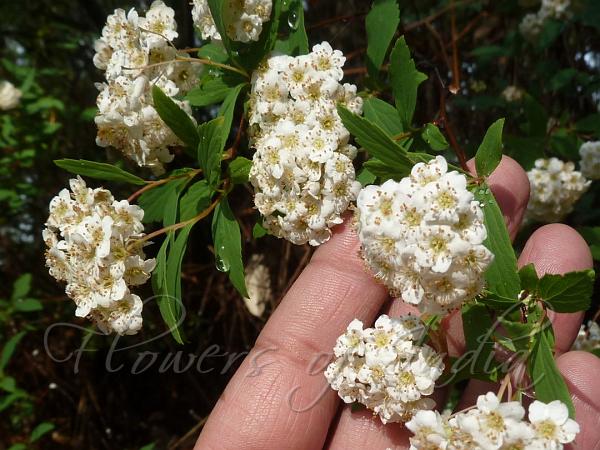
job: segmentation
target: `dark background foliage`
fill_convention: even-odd
[[[92,64],[93,44],[113,8],[146,7],[144,2],[109,0],[32,0],[24,2],[2,2],[0,9],[0,79],[7,79],[24,91],[21,107],[0,115],[0,300],[0,347],[7,347],[10,338],[25,332],[6,368],[0,360],[0,448],[27,441],[38,424],[51,423],[55,428],[30,446],[41,448],[134,449],[154,442],[157,448],[190,448],[203,422],[243,356],[252,345],[266,318],[310,258],[312,248],[296,247],[271,237],[252,240],[252,228],[256,220],[249,188],[237,188],[233,208],[241,219],[245,259],[255,253],[264,253],[272,274],[274,300],[263,320],[251,316],[223,273],[215,270],[208,226],[197,227],[183,267],[186,346],[177,346],[167,333],[155,304],[147,302],[144,312],[144,331],[137,336],[119,339],[94,335],[87,322],[73,318],[74,307],[45,269],[41,236],[49,199],[65,186],[69,176],[53,165],[52,160],[69,157],[121,164],[144,177],[151,175],[121,161],[118,154],[95,146],[95,84],[102,77]],[[447,134],[452,133],[467,155],[472,155],[489,125],[499,117],[507,117],[505,150],[527,168],[544,155],[577,161],[580,142],[600,137],[600,4],[594,0],[574,1],[573,16],[569,21],[548,23],[536,44],[527,43],[518,32],[518,24],[525,14],[540,8],[535,0],[479,1],[456,1],[454,11],[447,0],[400,0],[402,24],[398,34],[405,34],[418,68],[430,77],[421,87],[416,123],[436,122]],[[383,86],[366,78],[364,18],[371,4],[368,0],[312,0],[307,2],[306,23],[311,44],[326,40],[346,53],[348,80],[377,93]],[[600,234],[591,228],[598,223],[598,186],[593,186],[566,222],[583,229],[598,257],[600,252]],[[196,43],[187,0],[167,1],[176,11],[180,35],[177,46],[190,47]],[[15,280],[17,290],[30,283],[21,275],[31,273],[31,288],[24,293],[33,301],[30,308],[10,306]],[[518,86],[528,93],[522,102],[507,103],[500,94],[509,84]],[[132,194],[123,187],[106,183],[119,198]],[[165,358],[179,357],[179,371]],[[547,124],[550,118],[557,119],[549,130]]]

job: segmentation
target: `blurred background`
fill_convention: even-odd
[[[94,41],[99,37],[106,18],[116,8],[145,10],[149,2],[117,0],[29,0],[25,2],[0,1],[0,81],[7,80],[23,92],[17,106],[0,112],[0,376],[0,449],[54,448],[119,449],[189,449],[216,401],[272,311],[309,260],[313,249],[292,245],[269,236],[254,240],[251,231],[257,219],[250,188],[237,190],[233,206],[242,221],[245,259],[250,271],[260,267],[261,298],[244,301],[230,285],[225,274],[216,270],[209,243],[210,230],[207,224],[197,227],[183,265],[186,346],[178,346],[166,332],[157,306],[149,301],[144,308],[144,329],[139,335],[119,339],[98,335],[88,322],[74,318],[74,305],[46,271],[41,231],[47,216],[49,199],[65,186],[70,177],[51,162],[61,158],[78,158],[118,164],[148,179],[151,174],[121,160],[118,153],[95,146],[96,83],[103,78],[92,62]],[[536,158],[553,156],[578,163],[581,142],[600,139],[600,1],[572,0],[568,17],[547,20],[535,39],[526,39],[518,28],[524,16],[540,9],[537,0],[474,1],[400,0],[402,24],[399,33],[405,35],[419,69],[430,77],[421,87],[416,122],[425,123],[440,119],[440,93],[454,86],[457,93],[447,100],[448,119],[462,148],[471,156],[491,122],[506,116],[505,151],[529,170]],[[326,40],[347,55],[347,79],[361,88],[378,89],[366,80],[364,18],[370,7],[370,0],[312,0],[305,3],[307,31],[311,44]],[[595,258],[600,260],[599,187],[594,183],[565,221],[581,231],[591,245]],[[187,0],[165,0],[176,11],[179,33],[178,48],[198,45]],[[122,199],[133,193],[122,185],[104,184]],[[538,224],[528,223],[517,240],[519,246]],[[599,306],[597,296],[587,319],[593,319]]]

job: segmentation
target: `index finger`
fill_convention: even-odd
[[[359,256],[359,242],[351,226],[347,223],[338,227],[332,239],[318,249],[309,264],[287,294],[262,331],[254,347],[232,379],[219,400],[196,444],[196,449],[237,448],[243,449],[286,448],[322,448],[338,404],[337,394],[328,388],[323,371],[336,340],[351,320],[356,318],[371,323],[388,296],[386,289],[376,283]]]

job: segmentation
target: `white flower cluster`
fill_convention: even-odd
[[[273,298],[273,293],[271,287],[271,275],[269,269],[264,263],[264,255],[260,254],[253,254],[246,267],[246,282],[248,297],[243,299],[249,312],[256,317],[262,317],[266,307]]]
[[[535,161],[535,166],[527,173],[531,187],[531,192],[527,212],[527,218],[541,222],[548,223],[558,222],[571,213],[576,203],[589,187],[591,182],[587,180],[580,172],[576,171],[573,162],[564,162],[556,158],[540,159]]]
[[[4,111],[16,108],[19,105],[22,94],[20,90],[14,86],[11,82],[5,80],[0,82],[0,110],[4,110]]]
[[[341,83],[345,58],[341,52],[333,49],[327,42],[314,46],[310,54],[296,57],[283,55],[269,58],[265,65],[253,75],[249,117],[251,128],[251,144],[256,149],[249,178],[255,189],[255,205],[264,217],[264,226],[273,234],[298,244],[320,245],[331,237],[331,227],[342,222],[341,215],[355,199],[360,189],[352,162],[358,150],[348,143],[350,136],[338,116],[336,105],[340,103],[359,115],[362,111],[362,99],[356,95],[356,86]]]
[[[513,102],[517,102],[522,100],[524,95],[523,90],[515,86],[512,85],[505,88],[502,93],[502,96],[506,102],[512,103]]]
[[[263,24],[270,20],[272,5],[272,0],[230,0],[226,11],[228,15],[224,19],[225,23],[229,24],[227,31],[228,38],[245,43],[252,41],[258,41],[263,28]],[[200,31],[202,39],[222,40],[222,39],[215,25],[207,0],[193,0],[192,17],[195,25]]]
[[[173,10],[159,0],[153,2],[145,17],[140,17],[134,8],[127,13],[120,8],[108,17],[100,39],[95,42],[94,65],[105,72],[106,82],[97,84],[100,93],[97,99],[98,113],[95,120],[98,130],[96,143],[103,147],[113,146],[141,166],[152,168],[157,173],[164,172],[163,164],[171,161],[173,157],[168,148],[183,144],[160,118],[153,105],[151,87],[157,85],[170,97],[185,93],[197,83],[199,65],[177,59],[188,55],[179,53],[170,42],[178,36]],[[191,116],[191,109],[187,101],[174,101]]]
[[[579,153],[581,157],[580,166],[582,175],[591,180],[596,180],[600,179],[600,141],[591,141],[583,144],[580,148]]]
[[[567,406],[558,400],[546,404],[536,400],[528,408],[528,421],[524,420],[525,410],[519,402],[502,402],[492,391],[478,397],[476,408],[450,416],[442,416],[438,411],[420,411],[405,425],[414,435],[410,440],[412,450],[438,449],[443,450],[493,450],[506,449],[535,450],[562,450],[564,444],[571,443],[579,432],[579,425],[569,417]]]
[[[145,256],[139,245],[132,245],[144,235],[142,221],[144,211],[137,206],[129,204],[127,200],[116,201],[108,190],[87,188],[85,182],[80,177],[70,180],[70,190],[64,189],[50,201],[50,214],[42,234],[47,247],[46,261],[51,277],[67,283],[66,294],[77,304],[76,317],[90,316],[104,333],[135,334],[142,326],[142,300],[129,291],[129,286],[145,284],[155,266],[155,259],[144,260]]]
[[[393,295],[401,296],[405,302],[417,305],[421,311],[436,314],[448,312],[480,293],[484,285],[483,274],[492,261],[493,256],[482,243],[487,237],[481,205],[467,189],[467,181],[465,176],[455,171],[448,172],[447,161],[439,155],[427,164],[419,163],[414,166],[409,177],[405,177],[399,182],[390,179],[380,186],[366,186],[358,195],[356,220],[363,258],[377,278],[390,289]]]
[[[432,394],[437,380],[443,372],[444,366],[441,356],[427,344],[418,345],[425,332],[425,328],[417,317],[409,315],[397,319],[382,315],[377,320],[373,328],[363,329],[363,324],[358,320],[353,320],[348,327],[346,333],[338,338],[334,350],[336,359],[326,369],[325,376],[333,389],[336,390],[345,403],[359,402],[379,415],[383,423],[392,422],[404,422],[410,419],[416,411],[434,408],[436,402],[426,397]]]
[[[519,26],[519,29],[522,35],[529,41],[534,41],[540,34],[547,20],[552,19],[560,20],[568,18],[570,14],[570,0],[543,0],[540,9],[537,13],[532,13],[525,15]]]
[[[585,325],[582,324],[580,330],[572,348],[573,350],[590,351],[600,350],[600,325],[596,322],[591,320]]]

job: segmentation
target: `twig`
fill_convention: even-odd
[[[423,19],[421,19],[412,23],[408,24],[403,27],[405,32],[407,32],[420,27],[428,23],[433,21],[447,12],[454,8],[454,6],[465,6],[476,1],[477,0],[464,0],[459,2],[455,5],[451,4],[428,16]]]
[[[452,70],[453,80],[449,88],[449,89],[452,94],[456,94],[460,88],[460,64],[459,59],[457,42],[456,23],[456,17],[455,4],[454,0],[451,0],[450,7],[451,5],[451,15],[452,57]]]
[[[454,151],[460,163],[463,170],[468,171],[466,156],[464,151],[459,145],[454,132],[451,122],[447,115],[446,106],[446,94],[442,87],[440,95],[440,106],[439,117],[438,122],[446,132],[449,138],[450,144]]]
[[[215,201],[212,202],[211,205],[196,216],[188,220],[165,227],[162,228],[143,237],[139,239],[134,241],[131,245],[139,245],[152,239],[153,238],[169,232],[178,230],[187,226],[195,223],[205,218],[214,210],[221,200],[224,194],[220,194]]]
[[[234,142],[230,148],[226,151],[224,155],[223,160],[233,159],[235,157],[240,144],[244,128],[245,121],[244,120],[244,116],[242,113],[240,120],[237,133]]]
[[[201,172],[201,169],[195,169],[194,171],[181,175],[170,177],[155,181],[149,181],[147,185],[132,194],[127,200],[130,203],[145,192],[161,185],[167,183],[172,180],[182,178],[188,177],[192,178],[196,176],[197,174]]]
[[[360,18],[364,17],[368,13],[364,12],[365,13],[359,13],[351,15],[338,16],[331,18],[325,19],[321,21],[307,27],[307,31],[309,31],[318,28],[324,27],[337,22],[346,22]]]

